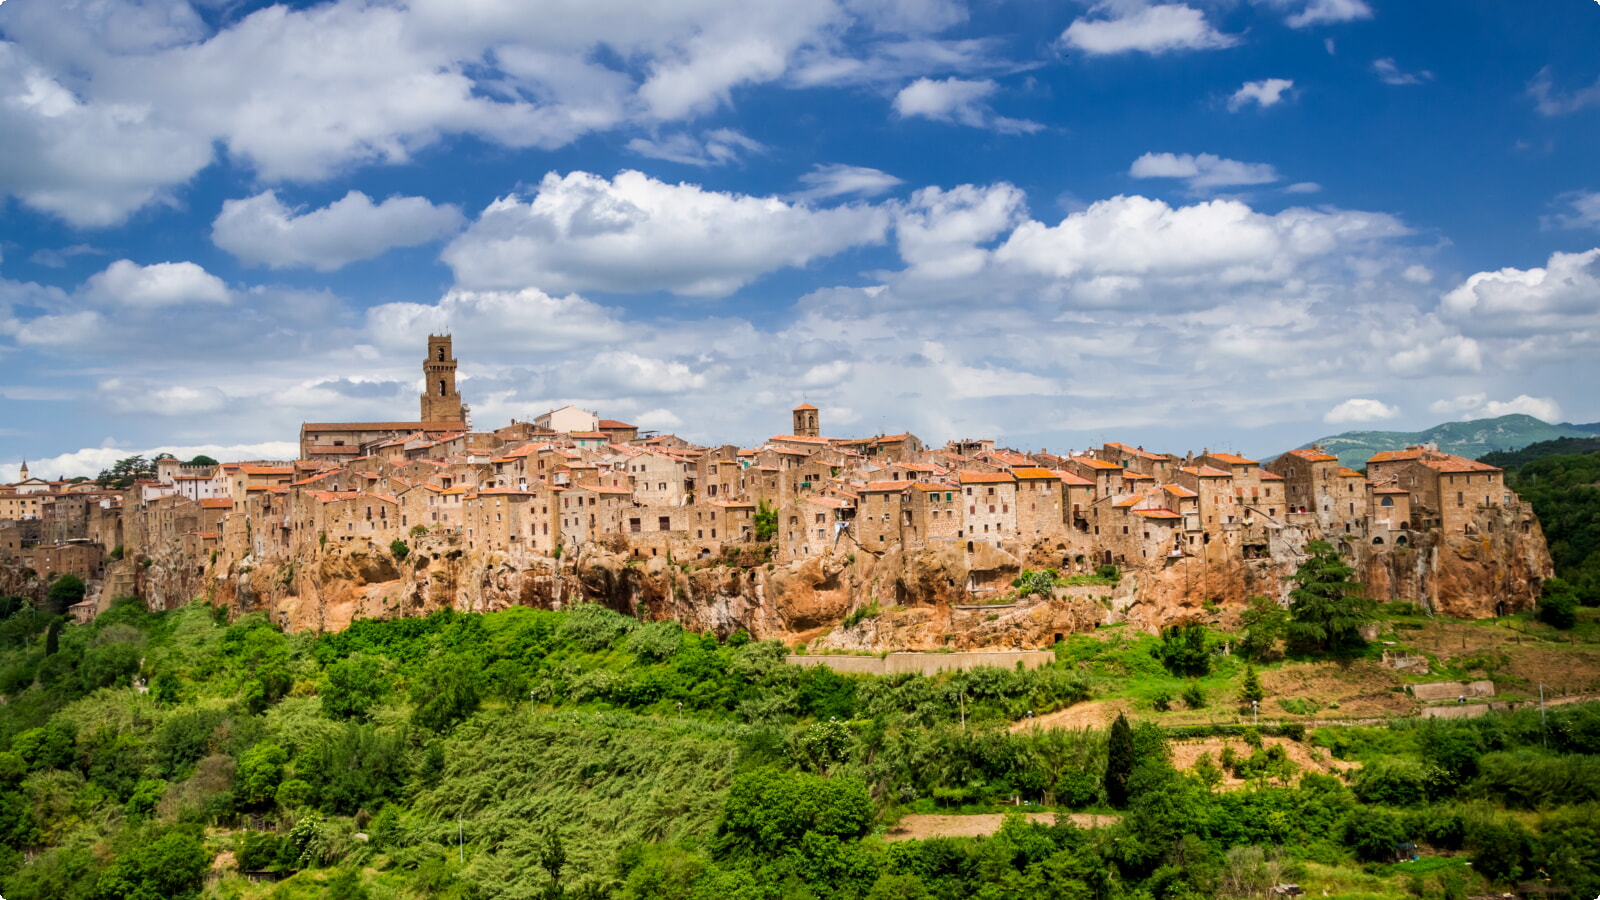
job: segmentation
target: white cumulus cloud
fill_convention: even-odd
[[[1236,45],[1240,41],[1237,37],[1219,32],[1206,19],[1202,11],[1183,4],[1165,4],[1141,7],[1128,14],[1107,18],[1078,18],[1060,35],[1063,45],[1094,55],[1107,55],[1128,52],[1163,53],[1182,50],[1220,49]],[[1100,13],[1113,11],[1113,5],[1102,3],[1095,8]]]
[[[1600,327],[1600,247],[1583,253],[1553,253],[1545,267],[1525,269],[1504,268],[1497,271],[1475,273],[1443,296],[1439,307],[1444,316],[1459,325],[1466,332],[1481,335],[1510,335],[1540,333],[1591,333]]]
[[[1351,398],[1330,409],[1323,417],[1323,421],[1330,424],[1343,424],[1379,421],[1396,417],[1400,411],[1397,407],[1389,405],[1377,400],[1365,398]]]
[[[1129,174],[1136,178],[1170,178],[1184,180],[1192,190],[1201,191],[1222,187],[1264,184],[1277,181],[1279,176],[1274,167],[1268,164],[1242,162],[1223,158],[1210,154],[1177,154],[1163,153],[1145,153],[1132,164]]]
[[[443,252],[461,287],[510,291],[529,286],[556,292],[593,289],[629,292],[664,290],[689,296],[717,297],[728,295],[768,271],[797,266],[859,246],[883,242],[889,221],[886,211],[861,204],[816,209],[805,203],[706,190],[694,184],[667,184],[635,171],[623,171],[611,180],[585,172],[546,175],[531,199],[513,195],[497,199]]]
[[[1247,82],[1231,95],[1227,104],[1228,110],[1236,112],[1253,103],[1260,108],[1268,108],[1283,101],[1285,93],[1294,87],[1294,83],[1292,79],[1270,78],[1262,80]]]
[[[893,109],[902,118],[920,117],[1012,134],[1030,133],[1043,129],[1039,123],[995,115],[987,100],[999,89],[993,80],[971,80],[952,77],[940,80],[920,78],[900,90],[893,101]]]
[[[416,246],[445,236],[459,229],[464,220],[457,206],[435,205],[423,197],[391,197],[376,205],[365,193],[353,191],[326,207],[304,212],[285,206],[273,190],[252,197],[226,201],[212,227],[212,242],[247,264],[265,265],[274,268],[308,267],[331,272],[350,263],[376,257],[393,248]]]
[[[1430,405],[1430,410],[1436,413],[1466,420],[1493,418],[1515,414],[1529,415],[1550,423],[1560,422],[1562,418],[1560,405],[1552,398],[1521,395],[1506,401],[1491,400],[1486,393],[1475,393],[1437,401]]]
[[[1373,16],[1372,8],[1364,0],[1256,0],[1290,12],[1285,21],[1290,27],[1299,29],[1324,24],[1330,24],[1367,19]]]
[[[148,308],[201,304],[230,304],[230,294],[223,281],[193,262],[163,262],[144,267],[124,258],[113,263],[105,270],[91,277],[85,286],[85,294],[92,299],[109,304]]]

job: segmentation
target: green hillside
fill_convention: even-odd
[[[0,894],[15,900],[943,900],[1259,898],[1285,880],[1327,900],[1461,898],[1547,876],[1551,897],[1595,897],[1600,885],[1600,704],[1551,705],[1473,719],[1314,727],[1321,707],[1361,714],[1374,697],[1399,698],[1400,674],[1375,667],[1376,644],[1331,661],[1301,646],[1277,650],[1278,626],[1259,618],[1246,636],[1195,625],[1159,637],[1117,627],[1067,638],[1051,665],[878,678],[789,665],[782,644],[687,633],[674,622],[643,623],[595,606],[358,622],[340,634],[281,633],[260,613],[234,619],[201,603],[154,613],[125,598],[88,625],[65,624],[20,597],[0,599]],[[1435,623],[1405,604],[1385,608],[1381,633],[1405,650],[1450,646],[1438,674],[1496,673],[1496,682],[1524,697],[1533,682],[1514,674],[1541,658],[1567,676],[1595,654],[1592,615],[1564,636],[1526,615],[1494,623]],[[965,813],[1019,812],[1018,801],[1044,821],[1015,817],[955,836],[891,842],[890,827]],[[1108,729],[1021,726],[1093,697],[1133,713]],[[1260,726],[1242,724],[1246,690],[1263,698]],[[1172,741],[1210,741],[1199,756]]]
[[[1441,451],[1475,459],[1494,451],[1514,450],[1539,442],[1565,437],[1592,437],[1600,423],[1590,425],[1550,424],[1528,415],[1516,414],[1497,418],[1445,423],[1419,432],[1355,431],[1324,437],[1302,446],[1308,447],[1314,444],[1339,457],[1342,464],[1360,470],[1374,453],[1386,450],[1396,450],[1423,443],[1436,443]]]

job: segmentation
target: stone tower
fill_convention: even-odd
[[[820,437],[820,431],[819,410],[808,403],[804,403],[793,409],[793,434],[802,437]]]
[[[430,335],[428,341],[428,355],[424,362],[424,391],[421,396],[421,422],[452,422],[466,423],[466,411],[456,386],[457,362],[452,354],[452,340],[450,336]]]

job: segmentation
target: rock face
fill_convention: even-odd
[[[1126,571],[1118,584],[1057,588],[1047,596],[1017,597],[1010,584],[1029,562],[1060,558],[1051,548],[946,543],[909,553],[892,548],[881,555],[832,551],[786,565],[761,562],[759,553],[746,554],[743,565],[672,564],[663,558],[633,559],[592,546],[564,558],[463,550],[452,535],[415,538],[403,560],[378,545],[344,543],[258,558],[244,545],[196,560],[172,549],[110,563],[100,601],[134,592],[158,610],[200,598],[240,613],[260,610],[287,629],[341,630],[356,619],[422,615],[441,609],[487,611],[519,606],[554,609],[588,601],[646,619],[677,619],[691,629],[727,635],[742,628],[757,638],[776,638],[817,647],[866,651],[1048,647],[1062,636],[1122,621],[1150,630],[1179,618],[1201,616],[1227,623],[1252,596],[1269,596],[1287,604],[1290,577],[1304,557],[1309,535],[1292,526],[1272,534],[1266,555],[1253,559],[1224,536],[1196,554],[1164,559]],[[1446,616],[1483,617],[1530,608],[1552,568],[1540,529],[1492,509],[1481,512],[1472,533],[1411,532],[1404,546],[1338,542],[1371,595],[1381,600],[1409,600]],[[32,596],[43,588],[16,571],[0,571],[0,583]]]

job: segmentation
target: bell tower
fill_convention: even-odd
[[[793,409],[793,434],[800,437],[820,437],[819,409],[806,402]]]
[[[466,423],[465,409],[456,386],[457,362],[452,353],[452,339],[449,335],[439,336],[429,334],[428,343],[428,355],[423,364],[424,380],[424,390],[421,396],[421,422]]]

